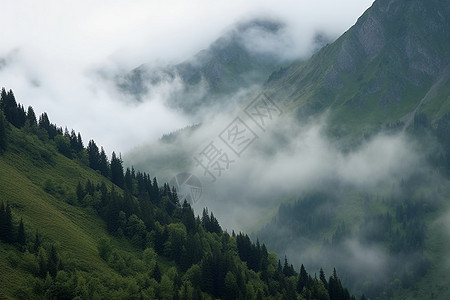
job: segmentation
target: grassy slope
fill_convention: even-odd
[[[108,180],[92,170],[55,152],[53,166],[42,162],[37,164],[30,154],[29,149],[45,149],[42,143],[37,139],[29,140],[29,136],[26,136],[14,128],[9,151],[0,156],[0,201],[8,201],[11,205],[15,222],[22,216],[25,225],[29,241],[37,230],[46,239],[56,242],[63,259],[67,262],[75,262],[78,268],[86,271],[113,272],[99,256],[97,249],[97,241],[103,237],[111,238],[106,231],[106,225],[93,210],[72,206],[44,191],[43,187],[49,179],[60,189],[68,191],[74,191],[79,180],[83,182],[88,179],[96,183]],[[14,248],[0,242],[0,290],[5,295],[13,295],[15,291],[28,286],[30,275],[19,268],[12,267],[6,254],[6,250]],[[126,242],[112,238],[112,245],[129,251],[133,251],[132,247]],[[26,149],[15,144],[17,140],[27,141]],[[51,152],[51,147],[46,148]]]

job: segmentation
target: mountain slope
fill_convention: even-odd
[[[408,125],[414,110],[424,111],[434,122],[449,111],[448,103],[450,50],[450,6],[447,1],[426,1],[378,0],[358,20],[356,24],[332,44],[325,47],[305,62],[297,63],[278,73],[273,74],[266,85],[267,93],[287,106],[296,109],[301,117],[329,110],[331,119],[336,134],[355,134],[359,135],[372,131],[381,124],[401,122]]]
[[[153,89],[158,89],[158,85],[166,83],[174,84],[179,88],[169,96],[169,104],[181,108],[187,112],[192,113],[200,107],[221,104],[221,101],[226,101],[239,90],[262,84],[277,65],[283,63],[283,58],[263,49],[251,49],[249,44],[257,31],[259,39],[263,37],[272,43],[277,42],[283,25],[279,22],[262,20],[255,20],[239,24],[214,42],[206,49],[199,52],[192,58],[179,64],[162,67],[155,67],[145,64],[118,78],[117,84],[121,91],[133,96],[141,102]]]
[[[0,101],[0,299],[226,299],[249,298],[294,299],[306,295],[325,298],[339,296],[343,299],[354,299],[342,285],[334,271],[327,281],[323,273],[320,280],[307,274],[303,267],[298,274],[285,258],[283,266],[274,253],[269,253],[265,244],[251,242],[248,236],[242,233],[231,235],[223,231],[213,213],[204,208],[201,218],[196,216],[187,201],[180,203],[176,190],[165,184],[161,186],[147,174],[128,169],[124,173],[121,159],[113,153],[110,161],[102,159],[105,151],[99,151],[93,140],[84,148],[80,134],[66,132],[49,121],[47,114],[41,114],[38,123],[32,107],[25,113],[23,106],[16,104],[14,94],[2,89]],[[106,172],[101,166],[103,160],[106,164]]]
[[[339,178],[321,182],[319,186],[301,194],[295,202],[281,205],[277,214],[256,236],[266,240],[278,253],[297,254],[298,259],[312,266],[317,263],[324,265],[337,263],[344,274],[342,279],[356,294],[365,293],[373,299],[423,299],[429,297],[436,299],[447,299],[450,293],[442,276],[448,271],[445,254],[449,248],[446,225],[448,216],[448,195],[450,184],[448,180],[449,150],[448,136],[450,104],[450,3],[443,1],[376,0],[371,7],[359,18],[357,23],[332,44],[326,46],[305,62],[299,62],[271,74],[264,91],[304,123],[314,117],[327,113],[327,136],[351,154],[364,140],[381,133],[411,139],[411,146],[425,161],[413,163],[413,174],[402,173],[383,184],[370,187],[342,183]],[[380,159],[381,153],[372,153],[372,160]]]

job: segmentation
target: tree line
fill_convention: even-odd
[[[2,89],[0,103],[0,143],[3,151],[8,150],[8,127],[12,126],[38,136],[43,141],[53,141],[58,152],[71,159],[75,159],[103,175],[106,179],[101,182],[79,181],[73,192],[75,196],[74,200],[63,194],[62,199],[75,206],[93,208],[105,222],[107,229],[112,236],[128,239],[133,246],[142,252],[142,259],[111,247],[109,240],[101,239],[98,244],[99,256],[120,276],[115,279],[100,282],[88,274],[71,266],[66,268],[56,246],[51,243],[42,244],[40,235],[36,234],[33,239],[25,231],[22,220],[17,228],[13,227],[11,206],[7,204],[0,207],[0,237],[3,241],[24,246],[25,256],[30,262],[30,273],[42,279],[35,291],[48,298],[70,299],[76,296],[90,298],[99,291],[114,298],[126,290],[128,298],[195,299],[221,298],[226,299],[354,299],[341,284],[335,271],[327,281],[322,271],[319,279],[308,274],[302,266],[298,273],[285,257],[284,264],[260,242],[253,243],[247,235],[224,231],[212,212],[205,208],[200,216],[196,216],[187,200],[180,203],[176,189],[163,182],[161,186],[155,177],[151,178],[149,174],[128,168],[124,171],[122,158],[114,152],[109,161],[103,148],[99,148],[92,139],[85,148],[80,133],[70,132],[51,123],[46,113],[41,114],[38,121],[31,106],[26,113],[22,105],[17,104],[13,92]],[[164,270],[160,259],[171,262],[175,267]],[[121,283],[126,284],[127,288],[120,287]],[[105,279],[106,274],[99,277]],[[108,292],[114,286],[114,291]]]

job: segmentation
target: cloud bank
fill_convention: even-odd
[[[133,105],[123,100],[105,78],[115,73],[129,70],[143,63],[175,63],[183,61],[207,46],[236,22],[257,17],[277,18],[287,24],[283,37],[285,47],[275,49],[290,57],[302,57],[310,55],[312,39],[318,31],[331,38],[335,38],[349,28],[373,1],[347,0],[338,2],[330,0],[308,1],[240,1],[236,0],[223,2],[201,0],[189,1],[105,1],[50,1],[4,0],[0,12],[0,85],[13,90],[18,100],[26,106],[32,105],[38,113],[48,112],[52,122],[81,131],[86,143],[91,137],[110,152],[114,150],[123,152],[146,141],[158,138],[163,134],[196,121],[166,107],[164,100],[168,87],[161,86],[151,99],[142,105]],[[270,47],[263,38],[256,36],[248,42],[254,47]]]

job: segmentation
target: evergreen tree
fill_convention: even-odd
[[[7,97],[7,95],[6,91],[4,87],[2,87],[0,95],[0,110],[3,111],[4,111],[5,107],[5,101]]]
[[[23,219],[21,218],[18,229],[17,242],[22,246],[24,246],[26,243],[25,229],[24,228]]]
[[[102,146],[101,148],[99,164],[99,170],[102,175],[106,177],[109,177],[110,169],[108,159],[104,150]]]
[[[0,153],[7,148],[7,138],[6,134],[7,130],[7,122],[5,117],[2,111],[0,109]]]
[[[47,263],[47,269],[52,278],[55,278],[58,270],[59,270],[59,257],[55,246],[53,245],[52,245],[48,256]]]
[[[127,167],[125,174],[124,181],[126,190],[127,189],[131,192],[133,191],[132,187],[133,183],[131,172],[132,171],[128,168]]]
[[[122,188],[124,187],[124,176],[123,171],[122,160],[121,158],[116,156],[115,152],[113,151],[111,159],[111,181],[114,183],[118,186]]]
[[[327,290],[328,288],[328,283],[325,276],[324,272],[322,268],[320,268],[320,273],[319,278],[322,282],[324,285]]]
[[[14,237],[12,219],[12,215],[11,208],[9,203],[7,203],[5,208],[4,209],[2,225],[2,229],[0,229],[0,239],[8,243],[12,243],[14,241]],[[3,204],[2,202],[2,206],[4,206]],[[1,211],[1,206],[0,209]]]
[[[33,245],[33,251],[37,256],[40,246],[41,248],[41,243],[38,232],[36,232],[35,239],[35,241]]]
[[[80,203],[82,201],[86,194],[86,193],[82,186],[80,181],[79,180],[76,190],[77,199]]]
[[[6,241],[6,212],[4,203],[3,200],[0,206],[0,240],[5,241]]]
[[[27,120],[30,127],[37,125],[37,120],[36,115],[32,107],[30,106],[29,105],[27,112]]]
[[[152,272],[152,278],[154,278],[158,283],[161,282],[162,273],[161,272],[158,262],[156,262],[155,266]]]
[[[77,135],[77,151],[80,152],[84,149],[84,146],[81,135],[79,132]]]
[[[100,156],[99,149],[93,140],[90,140],[88,144],[87,150],[89,162],[89,167],[95,170],[100,170]]]
[[[45,113],[45,112],[41,114],[39,118],[39,124],[38,122],[39,127],[40,127],[48,131],[49,131],[50,126],[50,122],[47,113]]]
[[[239,288],[237,284],[236,278],[232,272],[228,271],[226,274],[224,282],[224,292],[223,299],[229,299],[231,300],[238,299],[239,293]]]
[[[300,272],[298,277],[297,286],[296,288],[298,293],[302,293],[303,288],[308,286],[309,277],[305,269],[303,264],[302,263],[300,270]]]
[[[47,267],[47,263],[46,256],[45,252],[43,248],[40,248],[38,254],[37,252],[38,259],[39,273],[38,271],[39,277],[44,278],[47,276],[47,271],[48,271]]]

